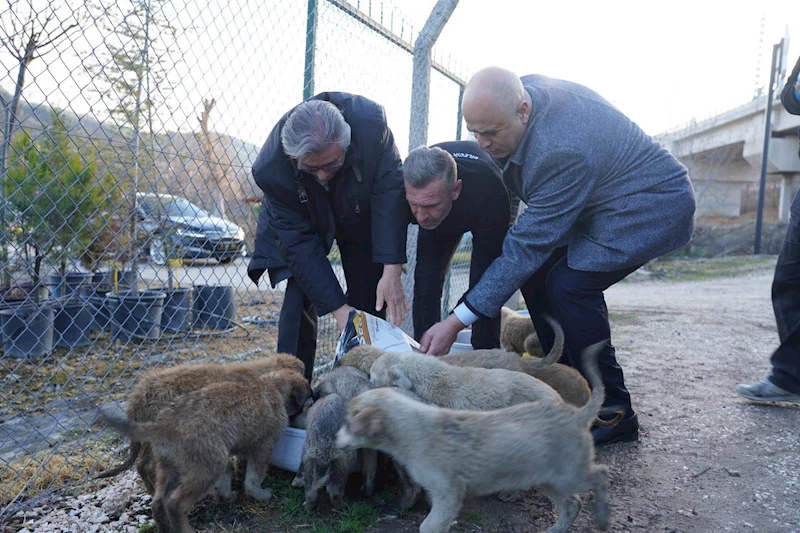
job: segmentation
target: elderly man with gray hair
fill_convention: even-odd
[[[324,92],[298,105],[283,116],[270,134],[253,166],[253,176],[263,195],[253,256],[248,267],[248,275],[256,283],[267,270],[273,287],[286,279],[287,284],[279,322],[278,351],[296,355],[304,362],[306,377],[311,379],[316,349],[317,316],[333,313],[339,332],[344,328],[351,310],[357,308],[390,319],[393,324],[401,324],[408,309],[401,282],[402,265],[406,262],[406,233],[410,216],[404,196],[401,160],[382,106],[364,97],[341,92]],[[328,257],[335,239],[338,245],[348,293],[343,292]]]
[[[501,253],[503,241],[511,221],[509,195],[502,181],[500,168],[475,142],[455,141],[440,143],[431,147],[419,147],[410,152],[404,162],[403,172],[406,198],[419,228],[412,314],[415,338],[419,340],[425,331],[441,319],[441,299],[446,273],[465,232],[472,232],[472,251],[470,255],[469,289],[475,285],[489,266]],[[471,345],[477,349],[499,348],[500,344],[500,315],[492,318],[481,318],[472,325]]]

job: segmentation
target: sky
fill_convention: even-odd
[[[598,92],[632,118],[649,133],[654,134],[696,118],[703,118],[745,103],[751,99],[757,87],[767,87],[773,45],[779,42],[789,25],[788,63],[790,71],[800,53],[800,0],[726,2],[710,0],[655,2],[651,0],[598,2],[594,1],[546,2],[527,0],[461,0],[436,45],[450,52],[473,71],[487,65],[500,65],[521,74],[536,73],[579,82]],[[402,0],[403,9],[421,26],[435,3],[429,0]],[[764,16],[763,44],[759,44],[762,16]]]
[[[773,45],[782,39],[789,24],[788,68],[800,54],[800,0],[748,0],[738,3],[709,0],[659,2],[645,1],[611,1],[461,0],[435,46],[436,57],[466,78],[480,68],[496,64],[522,74],[536,73],[578,82],[593,88],[653,135],[695,119],[702,119],[749,102],[758,88],[766,88]],[[210,127],[260,146],[277,119],[302,99],[306,14],[306,0],[155,0],[158,13],[181,30],[164,57],[170,65],[168,82],[159,89],[162,97],[156,130],[196,131],[203,99],[215,98]],[[400,151],[407,151],[412,57],[323,0],[319,0],[315,90],[341,90],[363,94],[384,105]],[[85,66],[101,56],[105,32],[89,25],[51,54],[33,62],[25,93],[28,102],[45,102],[104,119],[108,108],[96,79],[86,73]],[[414,38],[435,4],[435,0],[397,0],[394,4],[368,0],[351,0],[365,10],[404,37]],[[434,72],[431,91],[429,144],[456,138],[458,86]],[[16,75],[15,62],[0,50],[0,86],[9,91]],[[130,0],[116,0],[122,10]]]

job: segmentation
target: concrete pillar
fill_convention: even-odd
[[[742,182],[711,181],[707,180],[698,180],[693,182],[697,203],[696,216],[718,216],[737,217],[741,215],[742,211]]]

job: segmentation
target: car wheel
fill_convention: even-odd
[[[155,237],[151,240],[150,249],[150,257],[151,261],[157,265],[162,266],[166,264],[166,252],[164,244],[163,239],[159,237]]]

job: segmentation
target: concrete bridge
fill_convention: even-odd
[[[754,208],[758,196],[763,148],[767,100],[765,95],[725,113],[668,131],[655,137],[676,157],[688,167],[698,202],[697,216],[718,216],[737,217]],[[769,147],[767,172],[768,186],[765,205],[777,210],[779,220],[788,221],[791,202],[800,185],[800,160],[798,156],[798,129],[800,125],[800,116],[790,115],[782,106],[776,93],[772,113],[772,136]]]

